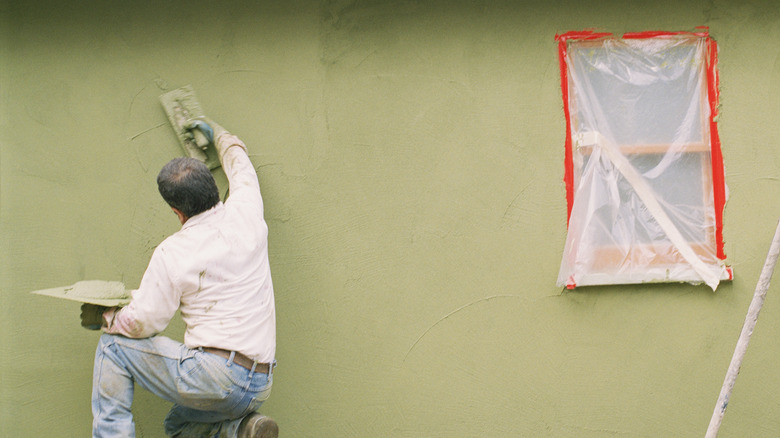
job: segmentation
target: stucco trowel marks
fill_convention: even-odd
[[[172,88],[163,80],[158,78],[154,80],[154,84],[148,83],[132,95],[126,95],[129,102],[124,121],[126,136],[126,146],[133,151],[135,160],[144,173],[156,173],[166,161],[180,155],[184,155],[162,107],[159,104],[159,96]]]
[[[464,305],[452,311],[437,321],[418,337],[416,341],[411,346],[404,356],[403,363],[405,363],[410,354],[425,336],[439,324],[457,313],[477,304],[488,301],[500,298],[523,298],[517,295],[497,295],[483,298]]]

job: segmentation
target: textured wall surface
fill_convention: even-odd
[[[136,288],[155,245],[178,228],[177,219],[157,194],[155,176],[164,163],[182,153],[157,98],[163,92],[191,83],[206,113],[246,141],[265,197],[278,316],[278,370],[272,395],[262,410],[278,420],[284,437],[334,437],[699,436],[704,435],[779,215],[780,7],[776,0],[623,2],[619,1],[340,1],[272,2],[0,2],[0,436],[89,436],[91,371],[97,335],[78,326],[78,304],[27,293],[87,279],[117,280]],[[585,288],[571,292],[554,287],[565,238],[566,210],[563,183],[564,128],[555,33],[595,27],[606,31],[689,30],[705,24],[720,47],[721,103],[720,127],[730,198],[725,211],[726,252],[737,276],[713,293],[707,287],[682,284]],[[773,336],[780,328],[780,290],[771,288],[721,429],[721,436],[780,436],[780,347]],[[138,389],[134,408],[139,437],[159,437],[169,405]],[[181,337],[181,321],[175,320],[166,334]],[[225,191],[225,176],[217,171],[218,185]]]

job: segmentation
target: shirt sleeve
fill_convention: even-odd
[[[262,214],[263,204],[257,174],[249,158],[245,144],[238,138],[230,133],[224,132],[217,139],[216,144],[223,169],[228,179],[230,192],[229,202],[244,202],[253,204],[259,207]]]
[[[104,331],[113,334],[119,334],[132,338],[144,338],[152,336],[165,329],[179,307],[181,292],[176,289],[168,271],[164,258],[164,242],[155,251],[138,289],[132,292],[132,300],[128,305],[122,308],[112,308],[104,313]]]

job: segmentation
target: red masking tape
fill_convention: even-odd
[[[723,212],[726,200],[724,167],[717,121],[719,106],[719,79],[717,73],[717,43],[707,35],[706,41],[707,45],[707,75],[708,97],[710,108],[710,117],[709,115],[712,170],[716,233],[717,257],[722,260],[726,258],[723,239]]]
[[[566,193],[567,205],[567,226],[570,218],[574,200],[574,175],[573,156],[571,134],[572,130],[571,123],[569,101],[568,79],[566,63],[567,51],[567,44],[569,40],[594,40],[603,38],[612,37],[611,33],[598,32],[588,29],[589,30],[567,32],[563,34],[556,34],[555,39],[558,43],[558,51],[560,70],[560,76],[564,113],[566,125],[565,144],[565,166],[564,181]]]

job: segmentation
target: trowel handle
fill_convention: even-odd
[[[193,136],[195,142],[198,147],[205,150],[209,144],[210,142],[204,134],[198,129],[194,129],[190,132],[192,132]]]

